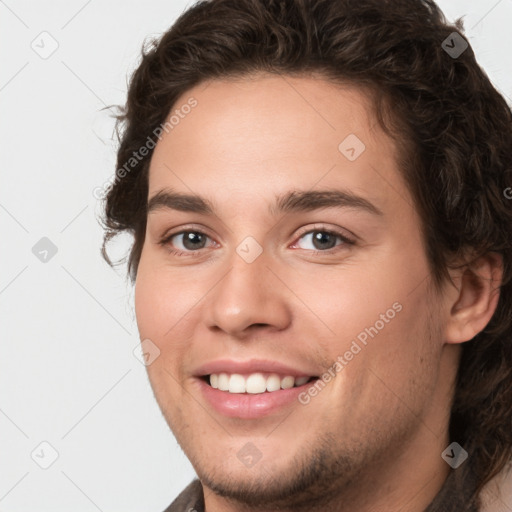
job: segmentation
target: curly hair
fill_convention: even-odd
[[[461,55],[450,55],[445,46],[454,47],[454,37],[465,41],[462,19],[450,25],[433,0],[215,0],[198,2],[182,14],[162,37],[143,47],[141,62],[131,78],[126,105],[117,117],[119,143],[116,178],[106,193],[103,222],[105,233],[101,255],[112,265],[106,250],[109,241],[120,232],[132,233],[134,240],[128,259],[128,273],[134,282],[145,236],[149,166],[152,150],[126,173],[119,172],[164,121],[181,95],[204,80],[248,75],[257,72],[303,76],[308,73],[318,73],[327,79],[364,88],[372,100],[379,124],[394,140],[399,151],[399,166],[419,211],[429,264],[437,286],[447,278],[451,262],[470,251],[476,257],[493,251],[502,255],[504,270],[498,306],[488,326],[471,341],[463,344],[450,418],[450,438],[465,447],[472,463],[457,473],[461,479],[474,482],[475,494],[512,459],[512,202],[506,195],[512,184],[512,112],[477,62],[470,44]]]

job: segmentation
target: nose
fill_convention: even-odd
[[[236,252],[230,260],[230,268],[207,296],[205,318],[208,328],[222,331],[234,337],[242,338],[255,328],[265,328],[271,330],[284,330],[291,322],[291,310],[287,301],[286,286],[275,276],[278,272],[275,267],[271,272],[272,264],[264,253],[251,263],[244,261]]]

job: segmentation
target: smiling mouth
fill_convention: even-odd
[[[303,386],[319,378],[315,376],[306,376],[296,377],[288,375],[281,375],[274,373],[267,373],[257,372],[245,375],[234,373],[231,374],[222,372],[220,373],[214,373],[200,377],[204,381],[213,388],[218,390],[236,394],[256,394],[271,393],[282,390]]]

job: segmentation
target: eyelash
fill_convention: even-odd
[[[340,239],[342,243],[334,246],[333,248],[325,250],[309,250],[309,252],[316,256],[321,254],[324,255],[329,255],[339,251],[341,247],[354,245],[355,241],[349,238],[345,235],[337,231],[321,227],[317,228],[314,229],[308,228],[299,233],[296,238],[297,242],[303,237],[308,234],[318,232],[326,233],[334,236]],[[196,229],[184,229],[184,230],[166,235],[158,243],[165,248],[168,252],[174,256],[181,257],[197,257],[202,255],[201,249],[190,251],[184,251],[172,248],[169,243],[175,236],[184,234],[185,233],[195,233],[211,238],[205,233]]]

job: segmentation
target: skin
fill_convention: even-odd
[[[139,265],[135,293],[136,314],[141,339],[150,338],[161,354],[147,369],[155,397],[169,425],[204,485],[206,511],[371,511],[423,511],[441,488],[450,468],[439,455],[448,445],[448,420],[461,345],[485,327],[497,306],[496,284],[501,278],[499,257],[490,255],[479,260],[476,270],[451,271],[455,286],[445,285],[439,293],[434,290],[415,204],[398,169],[395,145],[376,124],[368,98],[361,89],[331,84],[317,76],[290,77],[262,74],[235,80],[218,80],[196,86],[176,101],[175,109],[194,96],[198,105],[157,143],[150,166],[148,200],[163,189],[202,196],[215,204],[214,216],[159,207],[148,215],[146,236]],[[258,358],[280,361],[320,375],[348,350],[357,335],[372,325],[397,301],[403,308],[306,406],[296,402],[256,421],[219,415],[202,397],[193,371],[201,364],[220,358],[243,360]],[[269,210],[276,196],[295,190],[330,190],[343,188],[361,196],[383,211],[379,216],[356,208],[330,207],[302,213],[272,214]],[[308,234],[317,229],[356,235],[354,245],[339,243],[328,255],[317,248]],[[164,246],[158,242],[167,234],[186,229],[207,234],[204,249],[184,249],[182,236],[176,236]],[[350,134],[356,134],[367,148],[355,161],[349,161],[337,147]],[[249,264],[235,250],[248,235],[257,240],[264,252]],[[261,453],[261,460],[247,468],[236,455],[248,441]],[[171,254],[172,248],[189,252],[181,255]]]

